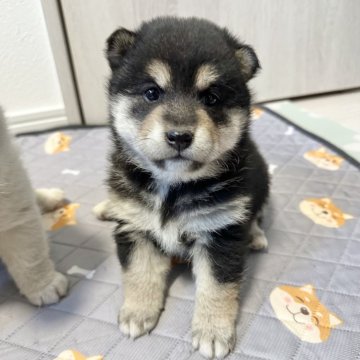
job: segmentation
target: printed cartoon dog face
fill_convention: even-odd
[[[69,151],[69,147],[71,139],[71,137],[64,134],[64,133],[60,132],[56,132],[49,136],[44,146],[45,152],[48,154],[55,154],[61,152]]]
[[[327,227],[334,228],[338,228],[344,225],[346,220],[354,218],[351,215],[344,213],[338,208],[335,205],[330,199],[326,198],[310,198],[302,201],[299,206],[301,212],[317,224]]]
[[[253,120],[257,120],[258,119],[262,116],[264,112],[265,111],[258,107],[252,107],[251,112],[251,117]]]
[[[67,351],[63,351],[56,359],[53,360],[103,360],[103,357],[99,355],[95,356],[87,357],[75,350],[65,350]]]
[[[314,343],[319,343],[328,340],[332,328],[342,323],[338,317],[332,313],[322,304],[316,296],[315,291],[312,285],[306,285],[302,287],[284,286],[277,287],[271,292],[270,301],[273,309],[277,317],[289,330],[303,341]]]
[[[335,171],[340,169],[343,159],[339,156],[331,154],[324,149],[326,148],[321,147],[320,149],[314,150],[309,151],[304,154],[304,158],[306,159],[318,167],[327,170]]]
[[[74,203],[73,204],[69,204],[62,207],[52,212],[43,214],[43,220],[44,228],[49,231],[52,230],[57,230],[65,226],[72,225],[76,225],[76,210],[81,205]]]

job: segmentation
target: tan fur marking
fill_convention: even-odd
[[[164,302],[166,280],[166,276],[170,268],[170,259],[164,255],[149,241],[140,239],[135,246],[129,265],[123,272],[123,279],[125,299],[119,315],[120,329],[126,335],[135,338],[148,332],[153,329],[157,322]]]
[[[193,338],[193,344],[194,348],[198,348],[201,354],[209,358],[223,358],[233,348],[235,341],[235,323],[238,311],[238,306],[239,284],[235,283],[220,284],[214,277],[209,261],[205,252],[198,248],[194,253],[193,261],[194,265],[194,272],[196,276],[196,297],[194,315],[192,324]]]
[[[213,141],[214,142],[219,141],[219,135],[214,123],[208,115],[205,110],[200,108],[196,110],[197,117],[199,124],[200,127],[203,127],[207,129]]]
[[[169,86],[171,81],[171,70],[169,65],[162,61],[155,59],[157,60],[154,60],[149,64],[147,68],[147,72],[155,81],[161,88],[165,88]]]
[[[205,65],[200,66],[197,72],[195,80],[195,84],[196,88],[200,90],[204,90],[217,80],[219,76],[214,66],[209,64],[205,64]]]
[[[140,137],[143,138],[147,137],[148,134],[153,131],[156,126],[156,122],[157,124],[162,118],[162,117],[164,110],[162,106],[157,106],[144,120],[140,128]]]
[[[241,67],[241,71],[244,77],[245,81],[249,81],[252,76],[252,68],[254,64],[253,63],[252,57],[249,53],[249,50],[245,48],[240,48],[242,49],[237,50],[235,54],[240,63]]]

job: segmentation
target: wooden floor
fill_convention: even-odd
[[[357,132],[360,133],[360,88],[359,90],[339,93],[328,95],[322,95],[299,99],[292,102],[309,111],[323,116],[337,122],[345,127]]]

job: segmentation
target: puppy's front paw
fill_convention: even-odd
[[[95,205],[92,210],[98,220],[104,221],[109,220],[108,211],[107,213],[109,202],[109,200],[105,200]]]
[[[255,235],[254,235],[250,244],[249,245],[250,249],[255,250],[263,250],[267,249],[268,245],[268,241],[264,233],[259,233]]]
[[[38,306],[51,304],[56,303],[63,297],[66,295],[68,287],[68,281],[66,277],[62,274],[55,271],[53,279],[49,284],[39,291],[33,292],[25,295],[31,303]]]
[[[225,327],[221,327],[215,322],[206,322],[202,324],[193,325],[193,338],[192,342],[194,349],[198,350],[203,356],[210,359],[213,358],[221,359],[228,355],[229,352],[233,349],[235,342],[235,330],[233,326]]]
[[[64,205],[65,203],[65,194],[63,190],[58,188],[43,188],[41,189],[37,189],[36,192],[37,201],[39,205],[42,212],[49,212],[54,210]]]
[[[131,308],[124,306],[123,307],[120,312],[119,317],[119,323],[120,329],[122,333],[134,339],[151,331],[155,327],[160,315],[160,311],[143,308]]]

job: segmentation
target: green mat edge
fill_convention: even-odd
[[[339,152],[353,160],[357,166],[360,166],[360,134],[345,127],[325,117],[309,112],[294,104],[293,102],[287,100],[285,101],[281,101],[262,104],[264,108],[269,110],[274,113],[279,115],[289,122],[302,129],[321,140],[323,140],[329,144],[334,146]]]

